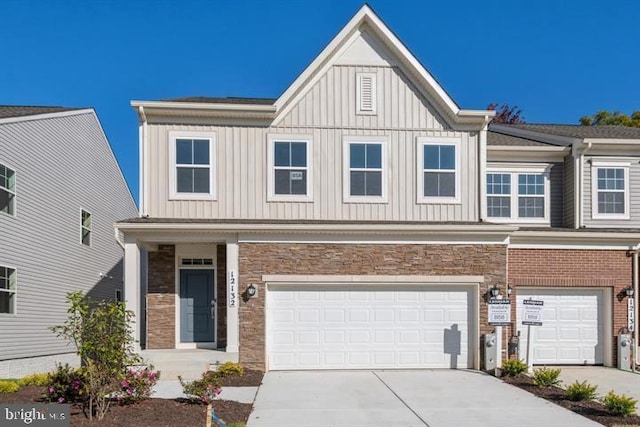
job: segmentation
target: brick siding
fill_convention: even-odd
[[[248,301],[240,300],[240,362],[250,368],[265,369],[265,290],[261,275],[270,274],[378,275],[483,275],[485,280],[480,289],[480,296],[484,295],[488,287],[499,284],[503,289],[506,278],[506,246],[500,245],[405,245],[339,244],[293,244],[243,243],[239,245],[240,293],[251,282],[259,287],[259,296]],[[488,326],[486,304],[480,304],[480,334],[491,332],[493,327]]]

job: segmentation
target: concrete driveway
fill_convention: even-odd
[[[270,372],[266,374],[258,391],[248,427],[281,427],[290,426],[305,427],[356,426],[377,427],[401,426],[432,427],[471,426],[482,427],[543,426],[584,427],[600,425],[587,419],[480,372],[460,370],[417,370],[413,371],[318,371]]]
[[[618,394],[624,394],[632,397],[639,402],[635,405],[639,414],[640,412],[640,373],[634,373],[613,368],[593,366],[558,366],[561,370],[560,378],[563,382],[564,387],[568,386],[576,381],[581,382],[586,380],[589,384],[598,385],[597,394],[602,397],[612,390]]]

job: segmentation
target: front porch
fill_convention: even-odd
[[[227,362],[238,362],[238,353],[232,353],[218,350],[202,349],[148,349],[140,351],[140,355],[149,363],[153,365],[155,370],[161,371],[161,380],[177,380],[179,375],[186,380],[192,380],[200,378],[203,372],[216,369],[217,365]]]

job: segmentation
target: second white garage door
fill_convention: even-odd
[[[349,288],[328,286],[320,287],[301,284],[296,286],[270,287],[267,299],[267,338],[268,368],[272,370],[324,369],[453,368],[469,368],[473,366],[469,326],[471,322],[471,292],[466,288],[452,286],[444,287],[400,287],[396,285],[391,288],[357,286]]]
[[[531,326],[533,333],[532,350],[533,364],[603,364],[604,326],[606,322],[604,318],[603,293],[602,289],[568,289],[518,288],[517,305],[518,327],[521,333],[521,359],[525,360],[527,340],[527,327],[522,325],[523,299],[543,300],[544,304],[542,311],[542,326]]]

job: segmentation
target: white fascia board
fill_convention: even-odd
[[[134,101],[129,104],[137,110],[140,106],[144,107],[147,115],[153,115],[154,113],[160,115],[183,115],[194,114],[218,116],[246,117],[273,118],[277,108],[273,105],[255,104],[212,103],[179,102],[149,101]]]
[[[584,141],[585,143],[609,145],[640,145],[640,139],[623,139],[601,138],[585,138]]]
[[[516,231],[511,236],[509,248],[548,248],[599,249],[608,249],[631,250],[640,240],[640,232],[583,232],[569,231],[565,232],[559,231]]]
[[[553,146],[546,147],[524,146],[487,146],[489,161],[536,161],[559,162],[563,161],[565,156],[571,151],[569,147]]]
[[[32,115],[4,118],[0,119],[0,124],[13,123],[31,121],[48,119],[72,116],[86,114],[95,114],[94,108],[87,108],[85,109],[73,110],[40,114],[36,114]]]
[[[570,144],[580,144],[584,140],[581,138],[574,138],[563,136],[555,135],[524,129],[517,128],[498,124],[491,124],[489,130],[508,135],[516,136],[551,144],[564,146]]]

